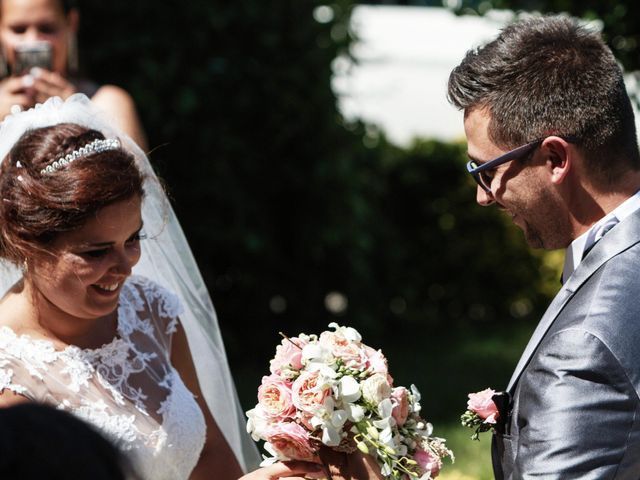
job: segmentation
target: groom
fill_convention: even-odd
[[[633,113],[620,70],[612,54],[598,34],[564,15],[526,19],[505,28],[496,40],[469,53],[451,73],[448,88],[449,101],[464,112],[464,126],[468,142],[469,172],[477,182],[477,202],[483,206],[496,205],[510,215],[532,247],[550,249],[567,248],[561,289],[545,313],[524,352],[507,388],[511,401],[501,413],[503,424],[494,438],[493,461],[497,479],[636,479],[640,477],[640,193],[640,162]]]

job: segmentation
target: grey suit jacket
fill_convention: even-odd
[[[497,479],[640,479],[640,210],[620,223],[596,244],[554,299],[541,320],[522,356],[508,386],[512,398],[510,416],[506,418],[505,433],[494,435],[493,453],[494,471]]]

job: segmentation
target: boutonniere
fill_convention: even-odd
[[[467,410],[461,417],[461,422],[463,426],[475,429],[475,431],[471,437],[474,440],[479,440],[479,434],[486,431],[495,430],[501,417],[499,408],[495,401],[495,397],[505,395],[488,388],[482,391],[468,394]]]

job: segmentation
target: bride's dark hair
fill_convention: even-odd
[[[25,132],[0,165],[0,257],[18,265],[28,258],[48,249],[48,245],[61,233],[78,229],[99,210],[107,205],[139,195],[143,196],[143,178],[131,154],[121,148],[114,149],[82,156],[70,164],[51,173],[40,173],[47,165],[97,139],[105,139],[101,133],[75,124],[65,123]]]

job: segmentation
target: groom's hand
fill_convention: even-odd
[[[380,469],[375,459],[368,455],[365,455],[358,451],[352,454],[348,454],[336,452],[328,448],[323,447],[320,451],[319,456],[328,470],[330,480],[370,480],[383,479]]]

